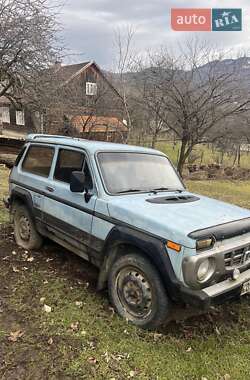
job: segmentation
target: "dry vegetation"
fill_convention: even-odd
[[[174,322],[157,332],[146,332],[129,325],[115,314],[109,304],[106,293],[98,294],[95,290],[97,275],[95,267],[48,241],[41,252],[26,252],[15,245],[11,231],[7,230],[0,243],[0,280],[1,284],[0,297],[0,378],[9,380],[14,379],[127,379],[200,380],[204,378],[211,380],[248,380],[250,371],[249,358],[250,341],[249,298],[219,307],[206,314]],[[192,190],[230,201],[250,208],[249,198],[250,182],[236,183],[214,181],[197,182],[193,181],[187,184]],[[0,169],[1,196],[7,192],[7,183],[8,171]],[[1,221],[6,220],[6,214],[0,205]]]

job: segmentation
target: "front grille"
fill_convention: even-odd
[[[246,246],[236,250],[226,253],[224,257],[226,267],[230,267],[234,268],[239,267],[246,263],[246,262],[250,260],[250,246]]]

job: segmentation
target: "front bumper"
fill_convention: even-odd
[[[208,287],[202,290],[207,294],[207,295],[213,299],[214,298],[219,297],[219,296],[237,289],[240,291],[242,287],[245,282],[250,281],[250,269],[248,269],[240,274],[238,279],[236,280],[231,279],[227,279],[221,282]]]
[[[221,304],[235,297],[240,296],[242,290],[243,284],[250,280],[250,268],[240,274],[239,278],[236,280],[228,279],[216,284],[210,286],[201,290],[193,290],[183,286],[181,290],[183,301],[188,304],[199,308],[206,309],[215,304]]]

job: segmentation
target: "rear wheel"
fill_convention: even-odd
[[[43,240],[41,236],[37,231],[33,220],[29,212],[25,206],[17,203],[13,206],[14,226],[14,231],[15,239],[17,244],[25,249],[29,250],[38,249],[42,246]]]
[[[145,258],[139,254],[135,253],[121,257],[116,261],[111,269],[109,277],[109,292],[110,298],[118,314],[130,321],[134,324],[143,328],[152,329],[160,325],[166,321],[171,309],[170,302],[165,290],[158,272],[152,264]]]

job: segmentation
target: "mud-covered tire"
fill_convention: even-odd
[[[160,276],[158,272],[148,259],[137,253],[131,253],[117,259],[110,270],[108,281],[108,287],[110,300],[118,314],[132,323],[142,328],[149,329],[154,329],[166,322],[171,310],[171,304],[161,280]]]
[[[23,248],[29,250],[40,249],[43,243],[43,240],[41,236],[37,231],[33,219],[30,214],[27,208],[22,204],[17,203],[13,207],[14,234],[15,238],[17,244]]]

